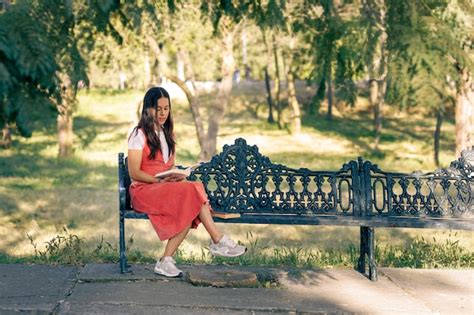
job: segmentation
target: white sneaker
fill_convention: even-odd
[[[183,273],[183,271],[177,268],[175,264],[175,262],[173,258],[169,256],[167,256],[162,258],[162,260],[158,260],[154,268],[154,272],[158,274],[163,275],[167,277],[176,277]]]
[[[241,255],[245,253],[246,251],[246,247],[241,245],[237,245],[234,241],[224,234],[221,239],[218,243],[213,243],[212,241],[209,248],[211,253],[212,254],[217,256],[232,257],[236,257]]]

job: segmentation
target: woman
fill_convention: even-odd
[[[148,90],[144,98],[142,113],[139,123],[133,130],[128,139],[128,164],[129,172],[132,182],[130,189],[131,202],[134,209],[139,212],[147,213],[154,228],[161,240],[168,240],[163,255],[157,262],[154,269],[155,273],[174,278],[182,273],[176,266],[172,257],[190,229],[195,228],[202,222],[212,240],[210,246],[210,252],[214,255],[229,257],[241,256],[246,250],[245,246],[238,245],[226,235],[221,233],[214,223],[203,184],[199,182],[187,182],[184,178],[171,175],[160,179],[156,178],[155,174],[169,169],[174,166],[176,144],[173,131],[173,123],[170,98],[166,90],[160,87],[155,87]]]

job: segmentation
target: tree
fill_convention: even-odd
[[[272,95],[270,71],[270,68],[272,64],[273,56],[273,45],[270,44],[267,38],[267,32],[265,29],[261,28],[262,35],[264,44],[266,49],[266,56],[267,61],[263,70],[264,72],[264,76],[265,86],[267,94],[267,102],[269,111],[267,121],[270,123],[274,123],[273,108],[275,107]]]
[[[427,109],[437,117],[435,136],[435,162],[439,163],[438,155],[440,130],[443,113],[448,109],[451,103],[455,102],[456,136],[456,154],[460,154],[460,150],[469,146],[469,136],[472,132],[472,101],[468,98],[472,90],[470,74],[472,67],[472,63],[468,48],[466,49],[467,38],[463,28],[461,7],[457,1],[449,1],[431,2],[427,1],[415,2],[407,1],[390,1],[388,7],[388,46],[390,50],[389,75],[389,81],[387,93],[387,100],[391,103],[398,103],[400,107],[417,106]]]
[[[282,115],[281,116],[282,106],[280,102],[281,78],[279,68],[279,59],[278,54],[279,46],[276,39],[276,34],[280,29],[280,25],[285,25],[285,20],[283,12],[285,8],[285,3],[278,3],[275,1],[268,1],[267,6],[254,6],[254,11],[249,15],[259,28],[262,34],[263,42],[266,52],[266,63],[263,70],[265,83],[267,94],[267,103],[269,107],[269,113],[267,121],[270,123],[274,123],[273,112],[273,108],[276,107],[277,113],[277,120],[279,128],[283,128]],[[274,68],[274,96],[272,99],[272,93],[270,83],[271,80],[270,69]]]
[[[215,37],[217,36],[221,53],[221,78],[216,99],[210,110],[208,121],[208,128],[206,138],[200,154],[201,158],[208,159],[214,155],[216,150],[217,138],[220,122],[223,116],[228,103],[232,89],[233,81],[233,75],[235,68],[235,61],[233,53],[234,41],[234,36],[243,18],[242,12],[242,4],[236,5],[230,2],[220,2],[215,0],[213,1],[205,1],[201,2],[201,10],[205,16],[209,18],[213,25]]]
[[[298,31],[302,18],[303,13],[301,9],[302,2],[294,2],[282,8],[283,16],[283,25],[280,27],[282,32],[285,45],[282,45],[283,61],[286,77],[288,92],[288,104],[291,111],[291,132],[298,135],[301,131],[301,112],[300,105],[297,98],[295,81],[297,64],[300,53],[300,49],[298,49],[298,45],[301,41],[301,35]]]
[[[220,21],[219,32],[219,41],[221,49],[221,79],[217,96],[213,106],[211,108],[208,120],[208,130],[205,144],[200,155],[207,160],[215,154],[217,142],[217,138],[220,121],[224,114],[225,108],[227,107],[232,89],[233,81],[233,75],[235,68],[235,62],[233,54],[234,38],[234,34],[236,31],[236,24],[229,18],[224,18]]]
[[[473,48],[472,30],[473,26],[472,1],[452,0],[448,2],[445,10],[441,12],[440,18],[451,27],[451,36],[454,40],[456,46],[450,54],[459,77],[456,81],[456,88],[457,92],[456,99],[455,117],[456,125],[456,143],[455,156],[460,157],[462,149],[468,149],[474,146],[474,90],[473,73],[474,69],[473,62],[474,57]]]
[[[57,97],[58,78],[56,74],[59,66],[55,58],[53,50],[44,39],[46,30],[40,22],[30,16],[31,8],[29,3],[25,1],[19,1],[14,5],[6,6],[7,2],[3,3],[4,12],[0,12],[0,122],[3,127],[3,135],[2,139],[3,145],[7,146],[11,145],[11,137],[10,128],[15,125],[22,137],[30,137],[34,128],[35,118],[39,115],[54,116],[54,108],[51,100]]]
[[[389,52],[387,48],[387,42],[386,7],[385,0],[362,0],[362,23],[367,35],[364,48],[365,62],[368,68],[369,78],[369,99],[374,115],[374,128],[375,132],[374,149],[378,150],[381,135],[382,125],[382,110],[385,98],[387,84],[388,62]]]
[[[105,1],[87,1],[19,0],[1,15],[5,27],[0,29],[6,30],[15,26],[10,32],[3,36],[5,42],[10,42],[5,48],[1,48],[3,52],[1,59],[4,69],[3,74],[4,79],[3,98],[2,115],[5,124],[15,121],[22,136],[31,136],[32,124],[28,124],[24,114],[33,104],[33,95],[36,103],[54,104],[58,112],[57,127],[58,132],[59,152],[58,156],[65,158],[73,155],[73,114],[75,110],[77,83],[81,80],[87,81],[86,64],[80,50],[87,51],[93,46],[94,36],[97,32],[106,32],[115,33],[109,22],[110,16],[119,6],[118,1],[111,0]],[[14,44],[10,36],[19,31],[24,33],[14,37]],[[18,69],[11,69],[14,64]],[[17,50],[11,50],[15,45]]]
[[[304,6],[305,17],[304,24],[300,27],[304,32],[306,38],[311,44],[310,52],[313,56],[313,67],[312,79],[318,84],[318,90],[314,98],[315,106],[327,95],[328,104],[327,119],[332,119],[332,110],[335,91],[339,95],[340,99],[346,101],[351,105],[355,104],[357,97],[357,89],[355,80],[362,70],[360,59],[361,38],[353,20],[357,17],[357,12],[353,12],[355,6],[346,4],[342,1],[321,0],[319,1],[305,1]]]

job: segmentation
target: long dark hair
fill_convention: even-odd
[[[155,116],[151,115],[148,109],[153,108],[158,112],[158,100],[161,98],[167,98],[169,102],[169,115],[163,126],[163,131],[170,151],[173,155],[175,152],[175,147],[176,143],[174,138],[173,127],[174,126],[172,116],[170,95],[163,87],[153,87],[148,90],[144,96],[142,112],[138,125],[134,128],[133,132],[138,133],[138,129],[142,129],[146,137],[148,145],[151,151],[148,157],[151,160],[155,159],[156,153],[158,150],[162,152],[158,134],[155,131]]]

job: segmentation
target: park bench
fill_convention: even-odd
[[[474,150],[466,150],[459,159],[451,163],[451,167],[428,173],[415,172],[411,173],[384,172],[369,161],[365,161],[361,158],[344,164],[339,171],[316,171],[305,168],[296,169],[271,162],[269,158],[260,154],[256,145],[249,146],[244,139],[238,138],[233,145],[224,145],[222,152],[212,157],[210,161],[202,164],[192,172],[188,179],[201,181],[205,186],[211,206],[216,211],[226,213],[238,213],[241,217],[228,219],[215,218],[215,222],[269,224],[360,226],[360,254],[357,267],[358,271],[366,275],[373,281],[377,280],[377,271],[374,254],[375,227],[435,228],[440,229],[474,230],[473,206],[474,194]],[[126,258],[125,237],[125,219],[146,219],[148,215],[136,212],[130,206],[129,186],[130,182],[126,161],[123,153],[119,153],[119,182],[120,220],[119,224],[120,238],[120,268],[122,273],[129,271]]]

